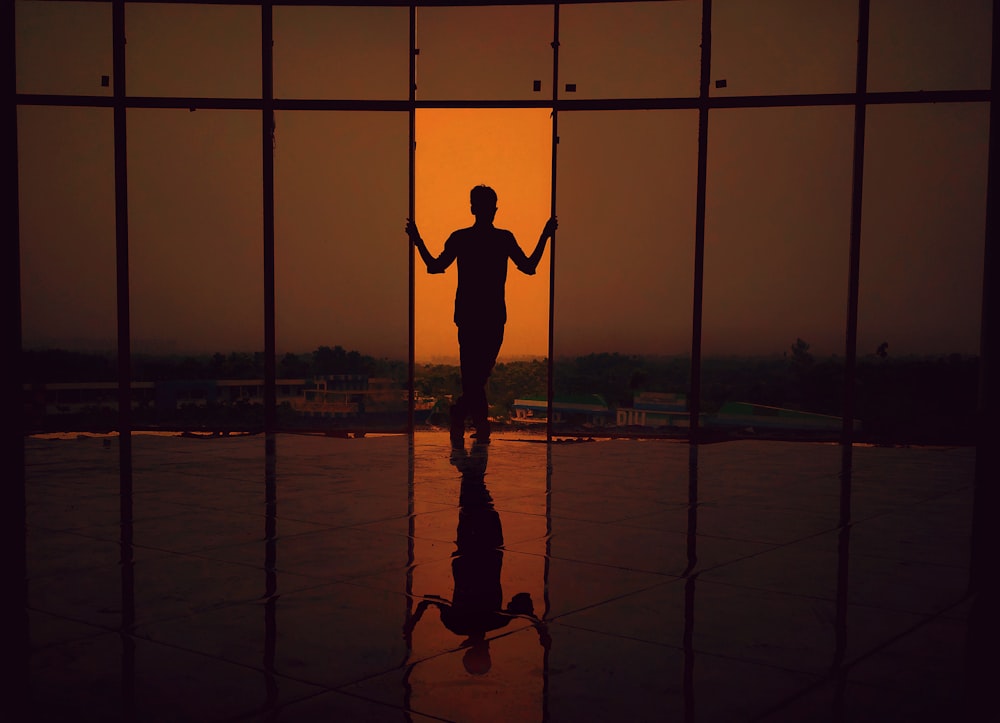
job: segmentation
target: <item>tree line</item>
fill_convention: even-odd
[[[197,355],[166,355],[132,354],[132,380],[151,382],[170,380],[263,379],[265,370],[265,356],[263,352],[234,352]],[[321,346],[309,353],[288,353],[277,359],[277,374],[279,378],[309,378],[331,374],[357,374],[406,380],[406,362],[373,357],[354,350],[347,350],[339,346]],[[117,358],[114,354],[54,349],[23,351],[24,382],[31,383],[75,382],[113,382],[117,380]]]
[[[891,357],[884,343],[875,352],[858,357],[855,382],[855,418],[861,420],[867,433],[879,439],[900,440],[970,441],[975,431],[978,384],[978,357],[961,355]],[[716,413],[726,401],[739,401],[839,416],[843,413],[845,375],[842,357],[814,358],[808,343],[798,338],[784,353],[765,357],[705,357],[701,364],[702,412]],[[661,356],[597,353],[556,360],[552,385],[556,397],[599,394],[611,408],[632,405],[635,395],[644,391],[688,394],[690,387],[690,358],[686,356]],[[133,379],[137,381],[237,379],[263,379],[264,353],[231,352],[197,356],[133,355]],[[338,346],[322,346],[307,354],[286,354],[278,359],[278,378],[306,379],[329,374],[354,374],[391,378],[404,387],[408,374],[406,361],[377,358]],[[30,383],[116,381],[115,356],[54,349],[24,351],[25,381]],[[546,396],[548,387],[548,363],[544,360],[498,362],[488,383],[492,414],[501,418],[509,416],[516,398]],[[443,400],[456,398],[462,391],[459,367],[445,364],[418,364],[413,371],[417,395]]]

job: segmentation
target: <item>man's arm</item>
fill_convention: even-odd
[[[438,257],[434,257],[429,251],[421,238],[416,225],[411,219],[407,219],[406,231],[411,241],[416,247],[421,257],[427,268],[428,273],[434,274],[439,273],[443,273],[454,260],[454,253],[450,251],[447,244],[442,254]]]
[[[404,624],[404,639],[409,647],[412,643],[412,635],[414,628],[430,605],[436,605],[443,610],[443,599],[432,595],[428,598],[437,598],[435,599],[423,599],[417,606],[414,614],[407,623]]]
[[[530,256],[525,256],[518,245],[514,242],[516,258],[514,258],[515,264],[519,270],[528,275],[533,275],[540,260],[544,252],[545,245],[548,239],[552,237],[558,226],[557,217],[551,217],[545,225],[534,250]]]

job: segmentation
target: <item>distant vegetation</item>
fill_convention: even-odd
[[[264,375],[264,352],[230,352],[199,355],[132,355],[132,377],[134,381],[241,379],[262,379]],[[303,354],[287,353],[277,361],[278,378],[306,378],[328,374],[360,374],[406,380],[406,361],[379,359],[340,347],[321,346],[311,353]],[[113,355],[50,349],[24,351],[25,382],[113,382],[117,380],[117,358]]]
[[[960,355],[891,357],[885,343],[873,353],[859,357],[856,378],[856,418],[863,421],[866,435],[874,440],[964,442],[973,440],[978,382],[978,358]],[[713,357],[702,359],[702,411],[715,412],[727,401],[742,401],[840,416],[842,411],[844,380],[843,359],[837,356],[815,359],[805,341],[798,339],[786,352],[767,357]],[[598,394],[612,407],[631,405],[635,394],[643,391],[689,393],[690,359],[684,356],[663,357],[597,353],[555,361],[554,388],[556,396]],[[133,377],[136,381],[236,379],[261,379],[264,375],[263,353],[232,352],[198,356],[132,356]],[[404,386],[407,380],[406,361],[381,359],[339,347],[322,346],[308,354],[286,354],[278,360],[278,378],[308,378],[329,374],[358,374],[390,378]],[[116,360],[113,356],[60,350],[24,351],[26,383],[116,381]],[[546,396],[548,365],[544,360],[499,362],[488,384],[493,415],[506,418],[516,397]],[[415,389],[419,396],[441,399],[460,395],[459,367],[445,364],[418,364],[415,368]]]

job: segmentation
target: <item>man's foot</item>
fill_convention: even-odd
[[[476,443],[477,444],[490,444],[490,435],[491,429],[488,421],[482,421],[476,424],[476,431],[472,436]]]

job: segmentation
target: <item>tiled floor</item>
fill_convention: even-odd
[[[264,436],[204,439],[134,436],[132,525],[121,525],[117,439],[30,439],[26,442],[32,698],[36,720],[241,721],[858,721],[951,720],[962,699],[974,451],[967,448],[854,448],[846,476],[842,451],[837,445],[749,441],[692,446],[680,442],[620,440],[546,444],[537,438],[502,434],[491,446],[453,455],[444,432],[352,439],[278,435],[268,456]],[[842,502],[849,502],[850,524],[841,525]]]

